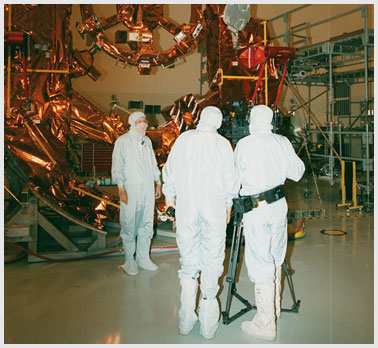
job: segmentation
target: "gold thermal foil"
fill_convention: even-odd
[[[31,4],[25,5],[4,5],[4,30],[26,33],[27,40],[22,47],[5,42],[4,53],[4,138],[5,144],[28,178],[28,184],[44,196],[78,218],[102,229],[106,220],[114,221],[118,220],[118,209],[108,202],[119,204],[118,197],[112,197],[75,179],[67,160],[67,139],[71,136],[102,144],[113,144],[118,137],[129,130],[128,122],[113,110],[108,114],[101,112],[71,87],[71,80],[87,74],[95,81],[101,75],[94,66],[95,52],[99,47],[115,58],[136,66],[140,74],[148,74],[151,68],[171,61],[197,47],[199,42],[206,39],[209,91],[201,97],[190,94],[177,99],[173,105],[163,108],[162,113],[166,121],[156,129],[146,132],[152,141],[159,167],[163,167],[176,138],[183,132],[196,127],[201,110],[208,105],[215,105],[226,109],[228,101],[249,100],[254,92],[255,80],[224,80],[221,85],[216,77],[221,67],[223,75],[244,76],[258,76],[258,67],[246,69],[237,62],[241,52],[250,45],[262,45],[264,34],[262,21],[252,18],[243,31],[239,32],[239,50],[233,47],[231,34],[222,18],[225,5],[191,5],[191,16],[188,24],[178,25],[164,17],[163,5],[122,4],[116,6],[116,14],[108,18],[98,18],[92,5],[80,5],[82,21],[77,27],[78,33],[91,35],[98,46],[88,51],[77,51],[72,48],[72,33],[68,30],[72,4]],[[106,33],[106,29],[122,21],[127,29],[143,39],[130,44],[130,51],[115,44]],[[181,40],[165,51],[158,51],[154,46],[152,32],[157,26],[161,26],[175,36],[182,32]],[[269,105],[274,100],[277,86],[277,73],[273,62],[269,60],[268,67]],[[258,103],[265,103],[265,83],[258,92]],[[163,210],[165,205],[163,197],[157,203],[158,210]],[[23,55],[27,56],[27,73],[23,67]],[[27,100],[26,89],[31,93]],[[11,7],[10,22],[8,15]]]

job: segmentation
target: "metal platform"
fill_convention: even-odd
[[[36,190],[29,188],[27,200],[22,204],[21,208],[10,220],[6,222],[4,227],[5,235],[4,242],[13,243],[27,242],[27,249],[34,253],[51,258],[61,259],[75,256],[79,257],[92,255],[104,250],[107,246],[107,240],[108,232],[97,228],[87,223],[76,218],[54,203],[50,201]],[[28,262],[42,261],[42,259],[32,254],[28,254]]]
[[[372,58],[372,50],[374,46],[374,30],[370,29],[366,31],[363,29],[331,38],[328,41],[304,47],[297,51],[296,58],[291,61],[291,82],[298,84],[320,84],[324,85],[329,83],[329,74],[311,74],[311,76],[299,76],[300,71],[310,72],[316,69],[329,69],[331,63],[336,69],[349,63],[359,61],[363,62],[365,58],[365,45],[367,48],[367,54],[368,58]],[[360,80],[365,77],[365,69],[341,72],[334,74],[334,82],[341,81],[345,81],[345,79],[353,79],[354,84],[362,81]],[[373,82],[374,74],[374,68],[369,68],[368,73],[369,80]]]
[[[4,228],[5,234],[4,242],[28,252],[28,262],[57,261],[69,261],[87,258],[124,255],[122,241],[120,237],[120,224],[115,222],[106,222],[104,231],[78,219],[30,187],[25,198],[17,212],[11,218],[6,220]],[[175,225],[170,222],[158,224],[155,235],[162,237],[157,244],[151,246],[151,253],[172,252],[178,252],[177,245],[171,243],[171,238],[175,239]],[[163,237],[169,237],[170,241],[165,241]]]

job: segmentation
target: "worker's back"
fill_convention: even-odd
[[[270,189],[283,184],[287,178],[297,181],[302,177],[304,169],[303,163],[295,153],[292,145],[286,137],[272,133],[268,134],[252,134],[240,140],[235,151],[235,159],[240,182],[242,186],[241,195],[247,195],[256,194]]]
[[[193,200],[191,204],[201,204],[202,201],[215,200],[224,200],[228,190],[235,191],[232,184],[236,182],[233,167],[233,157],[230,143],[224,138],[215,132],[211,132],[198,130],[193,130],[183,133],[177,143],[177,151],[179,155],[176,159],[177,163],[175,166],[175,175],[177,198],[177,202],[184,196],[186,200],[190,197]]]
[[[222,115],[219,109],[210,106],[205,108],[201,114],[201,118],[196,130],[187,131],[180,135],[173,146],[163,169],[163,192],[168,203],[176,199],[177,215],[190,215],[192,220],[198,219],[199,214],[207,220],[214,221],[221,212],[226,214],[226,207],[232,206],[232,199],[237,195],[239,188],[235,173],[233,151],[229,141],[216,132],[222,122]]]

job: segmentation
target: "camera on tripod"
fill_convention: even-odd
[[[250,196],[240,196],[233,199],[233,204],[235,213],[238,213],[243,214],[248,212],[252,210],[253,208],[253,206],[252,201]]]

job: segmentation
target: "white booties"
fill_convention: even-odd
[[[255,316],[252,321],[244,321],[241,325],[242,331],[250,335],[261,339],[268,340],[274,340],[276,337],[276,327],[274,305],[274,283],[267,284],[263,284],[255,283],[255,299],[257,308],[257,312]]]
[[[188,335],[199,320],[195,312],[196,304],[197,291],[198,287],[197,279],[193,278],[189,278],[187,279],[181,279],[180,283],[182,288],[180,297],[181,305],[178,313],[179,321],[179,330],[180,334],[184,335]]]
[[[123,243],[125,258],[125,262],[123,266],[124,272],[130,275],[137,275],[139,272],[137,264],[134,259],[135,247],[135,241],[127,241],[124,239],[122,239]]]
[[[147,238],[142,238],[138,236],[136,254],[136,261],[139,267],[151,271],[155,271],[159,268],[158,267],[155,263],[152,262],[149,255],[150,251],[150,249],[151,239]]]

